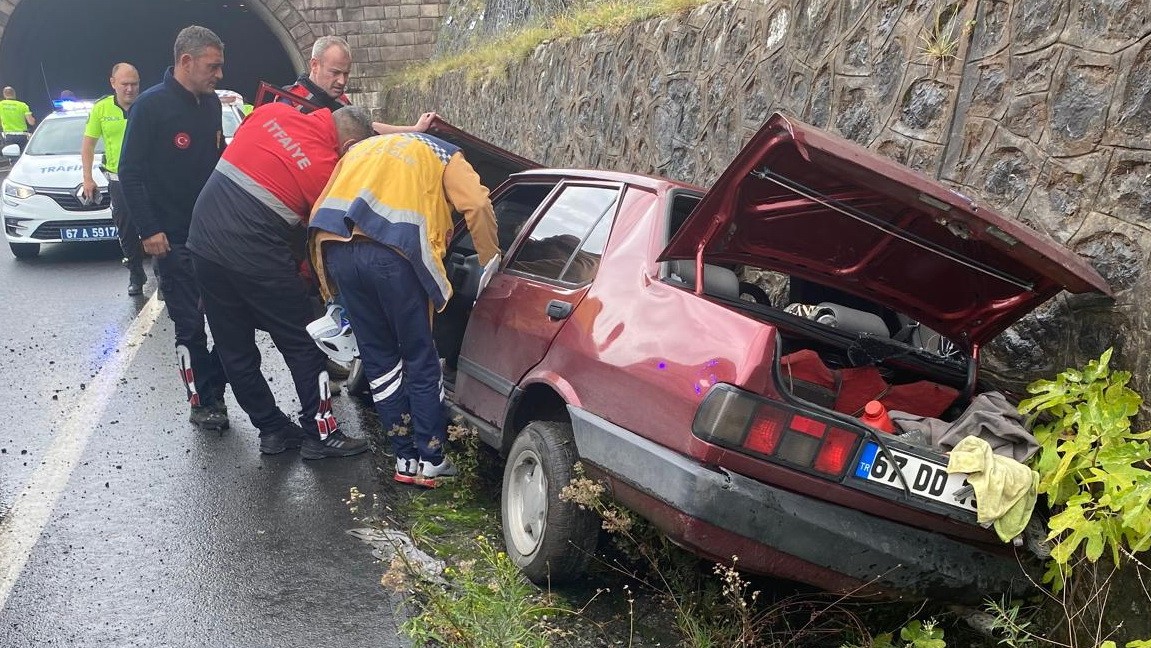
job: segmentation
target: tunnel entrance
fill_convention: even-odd
[[[50,101],[69,89],[80,99],[94,99],[109,93],[108,76],[113,64],[121,60],[131,62],[140,70],[142,90],[160,81],[164,70],[172,64],[172,48],[177,32],[187,25],[198,24],[212,29],[225,43],[224,78],[219,87],[238,91],[251,101],[260,79],[280,85],[293,81],[303,60],[298,52],[287,51],[276,33],[252,4],[260,0],[41,0],[22,0],[13,12],[0,38],[0,85],[13,85],[18,97],[29,105],[38,118],[53,109]]]

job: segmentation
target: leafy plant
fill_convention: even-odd
[[[1110,369],[1112,350],[1108,349],[1098,360],[1092,360],[1083,370],[1067,369],[1052,380],[1040,380],[1029,385],[1028,392],[1035,395],[1019,404],[1019,410],[1039,421],[1032,427],[1041,448],[1033,465],[1040,475],[1039,493],[1046,495],[1049,506],[1056,512],[1049,521],[1049,540],[1055,541],[1050,564],[1044,578],[1056,593],[1063,588],[1068,567],[1081,546],[1086,560],[1093,563],[1108,551],[1112,562],[1119,566],[1122,556],[1151,548],[1151,473],[1148,469],[1151,458],[1151,432],[1133,433],[1130,420],[1138,413],[1142,398],[1127,386],[1132,374]]]

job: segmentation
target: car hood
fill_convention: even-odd
[[[1084,259],[1022,225],[922,175],[862,147],[778,113],[749,142],[698,205],[661,255],[661,260],[694,258],[700,247],[707,262],[749,264],[808,279],[877,302],[916,319],[964,346],[984,343],[1061,290],[1112,294],[1109,285]]]
[[[16,161],[7,177],[21,184],[39,188],[73,189],[81,184],[83,179],[81,157],[75,154],[59,155],[31,155],[25,154]],[[99,186],[107,185],[103,175],[97,172],[92,176]],[[97,153],[93,166],[94,172],[98,169],[102,156]]]
[[[428,127],[427,133],[460,147],[463,151],[465,157],[479,175],[484,186],[492,191],[512,174],[533,169],[541,168],[541,164],[514,154],[474,136],[436,117]]]

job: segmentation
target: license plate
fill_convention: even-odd
[[[962,473],[948,474],[944,465],[906,453],[894,448],[890,449],[896,465],[884,454],[876,443],[866,443],[855,471],[856,477],[903,490],[903,482],[899,478],[898,471],[902,473],[907,485],[913,494],[965,510],[977,511],[974,496],[970,495],[960,499],[954,495],[968,484]]]
[[[93,227],[60,228],[61,239],[66,241],[75,240],[105,240],[117,238],[118,232],[118,228],[114,226],[91,226]]]

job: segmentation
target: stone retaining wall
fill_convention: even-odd
[[[1151,354],[1146,323],[1151,312],[1151,284],[1144,270],[1151,245],[1151,34],[1150,0],[968,0],[948,5],[906,0],[735,0],[707,4],[683,14],[636,24],[617,33],[600,33],[544,44],[501,77],[471,82],[458,72],[436,80],[428,89],[397,87],[381,95],[388,116],[404,123],[426,109],[437,109],[451,122],[522,155],[550,165],[603,167],[657,174],[704,184],[711,182],[772,112],[779,109],[831,130],[933,176],[1027,224],[1089,258],[1117,290],[1116,302],[1089,297],[1059,297],[999,338],[988,351],[987,368],[1017,384],[1093,357],[1112,344],[1146,393]]]

